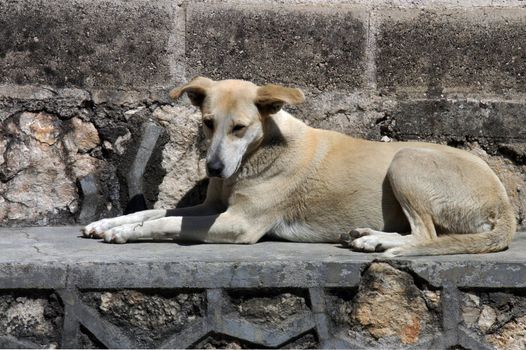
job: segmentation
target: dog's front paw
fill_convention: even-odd
[[[122,244],[127,242],[129,238],[130,229],[131,228],[126,226],[133,226],[131,225],[124,225],[122,226],[118,226],[104,232],[102,237],[106,243],[113,243]]]
[[[93,238],[103,238],[104,232],[109,229],[113,226],[111,223],[111,219],[103,219],[98,221],[91,223],[87,225],[81,229],[81,232],[84,237]]]

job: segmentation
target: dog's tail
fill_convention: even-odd
[[[500,216],[497,220],[492,230],[486,232],[466,234],[452,234],[442,235],[432,240],[392,249],[390,255],[390,250],[386,251],[386,255],[397,256],[441,255],[452,254],[470,254],[495,252],[504,250],[508,247],[516,232],[516,221],[514,211],[511,205],[506,205]]]

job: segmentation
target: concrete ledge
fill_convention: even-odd
[[[183,245],[168,241],[113,245],[79,237],[78,227],[0,229],[0,311],[0,322],[12,325],[0,331],[0,345],[9,346],[39,347],[44,346],[75,347],[202,347],[206,346],[281,347],[391,347],[402,348],[423,347],[444,348],[457,345],[484,348],[512,344],[517,338],[503,336],[515,323],[503,320],[509,311],[499,307],[504,301],[513,308],[515,320],[526,315],[526,298],[522,292],[526,286],[526,233],[519,234],[508,251],[493,254],[448,256],[385,260],[378,254],[356,253],[332,244],[305,244],[265,241],[251,246],[233,245]],[[23,310],[28,316],[24,319],[12,319],[10,315]]]

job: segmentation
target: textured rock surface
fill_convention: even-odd
[[[173,46],[169,46],[175,15],[175,9],[169,1],[158,1],[154,3],[146,1],[99,1],[93,2],[80,0],[62,1],[49,0],[40,2],[38,7],[31,1],[4,1],[0,3],[0,35],[3,39],[0,45],[0,83],[33,84],[43,84],[57,86],[71,86],[102,89],[135,90],[161,87],[170,82],[170,72],[173,56]]]
[[[78,150],[69,150],[64,155],[64,145],[58,136],[62,133],[66,123],[51,114],[24,112],[18,116],[5,120],[0,135],[5,141],[4,162],[0,167],[0,176],[3,180],[0,186],[0,194],[3,198],[4,202],[0,209],[0,222],[7,222],[26,221],[29,217],[34,223],[47,224],[51,220],[68,220],[68,215],[63,213],[75,214],[79,206],[74,174],[80,175],[96,167],[97,159],[86,156],[79,155]],[[84,142],[84,138],[80,137],[77,141]],[[93,131],[93,125],[88,124]]]
[[[250,294],[243,292],[236,293],[233,300],[234,307],[241,317],[248,319],[256,323],[273,324],[278,324],[290,317],[296,314],[309,310],[306,304],[305,298],[289,293],[284,293],[278,294],[274,291],[270,291],[264,296],[259,296],[250,297]],[[272,296],[274,294],[278,295]]]
[[[436,310],[431,310],[426,302],[425,293],[417,287],[411,275],[396,269],[385,263],[373,263],[364,274],[362,283],[354,300],[354,305],[351,316],[353,324],[361,326],[366,331],[382,346],[394,346],[399,343],[406,344],[416,344],[426,337],[437,332],[438,328]]]
[[[377,70],[378,84],[383,91],[418,90],[424,92],[429,96],[439,96],[444,92],[456,91],[468,93],[486,91],[507,95],[516,92],[524,93],[526,89],[525,79],[526,69],[520,62],[526,61],[526,29],[525,25],[526,9],[496,9],[469,9],[462,11],[448,11],[442,12],[409,10],[393,11],[386,11],[381,15],[382,19],[378,31],[376,61],[378,66]]]
[[[176,333],[181,330],[188,324],[203,316],[205,312],[205,301],[203,295],[198,293],[183,293],[172,295],[160,292],[156,293],[147,293],[130,290],[99,293],[95,292],[86,294],[82,297],[86,302],[96,307],[101,314],[111,322],[126,329],[131,334],[144,346],[151,347],[155,346],[158,341],[169,334]]]
[[[161,208],[189,205],[202,202],[206,193],[206,187],[203,181],[206,176],[206,171],[204,160],[206,153],[206,147],[201,129],[201,113],[193,106],[160,106],[152,114],[168,132],[170,141],[164,146],[161,165],[166,173],[159,187],[159,198],[154,207]]]
[[[478,293],[472,292],[468,292],[463,294],[462,305],[462,314],[463,322],[470,328],[475,330],[484,336],[487,342],[499,349],[524,349],[526,345],[526,297],[521,294],[517,295],[503,292]]]
[[[31,341],[40,346],[50,348],[55,348],[59,345],[62,328],[63,312],[58,300],[55,296],[30,294],[22,296],[14,294],[0,294],[0,336],[11,336],[17,339],[22,340]]]
[[[337,87],[348,89],[363,87],[366,82],[363,74],[365,63],[366,19],[359,10],[348,11],[341,9],[336,10],[320,7],[311,8],[307,7],[298,8],[282,6],[276,7],[252,7],[205,4],[190,6],[187,25],[186,44],[189,69],[193,75],[207,75],[213,78],[221,78],[228,76],[250,80],[260,84],[268,82],[292,84],[325,89]]]

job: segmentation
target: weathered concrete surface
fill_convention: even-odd
[[[466,92],[470,93],[482,91],[508,95],[518,92],[526,93],[526,69],[523,63],[526,59],[526,9],[471,9],[460,11],[451,10],[438,12],[414,10],[388,11],[379,15],[381,19],[378,31],[376,60],[378,85],[382,91],[394,91],[415,90],[425,92],[429,96],[437,97],[446,92]],[[501,21],[504,16],[507,21]]]
[[[189,75],[205,75],[216,79],[229,76],[253,81],[260,84],[267,82],[291,84],[322,89],[338,87],[348,89],[363,87],[365,82],[364,74],[366,33],[367,27],[365,15],[358,10],[350,11],[311,7],[292,8],[283,6],[275,7],[214,6],[206,3],[206,5],[191,5],[188,10],[188,17],[186,39],[186,52]]]
[[[1,1],[0,9],[0,83],[33,84],[43,84],[58,87],[73,86],[81,88],[92,88],[102,90],[145,90],[162,88],[171,83],[171,71],[177,58],[171,38],[173,32],[177,6],[169,1],[87,1],[83,0],[61,1],[49,0],[36,3],[32,1]]]
[[[333,244],[308,244],[264,241],[254,245],[214,245],[210,244],[182,245],[171,241],[131,243],[124,245],[114,245],[95,240],[81,238],[77,227],[32,227],[34,228],[0,229],[2,255],[0,259],[1,272],[0,285],[24,288],[35,286],[31,277],[21,279],[17,272],[31,273],[62,270],[68,270],[67,280],[58,278],[48,281],[53,288],[71,286],[87,289],[94,288],[161,288],[169,286],[173,288],[244,288],[262,285],[273,287],[356,286],[360,280],[360,271],[374,259],[382,259],[380,254],[369,254],[354,252]],[[451,256],[442,256],[431,258],[419,257],[409,260],[396,258],[396,263],[409,268],[433,285],[438,286],[449,281],[459,286],[514,287],[526,287],[526,266],[523,253],[526,248],[526,234],[519,234],[508,251],[491,254]]]

